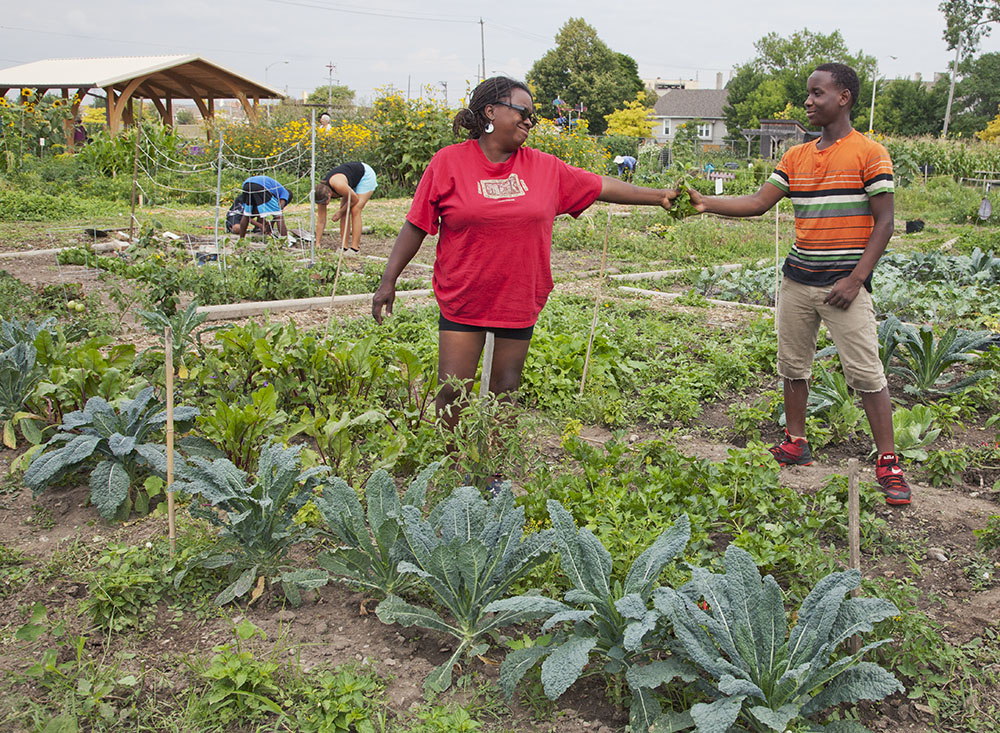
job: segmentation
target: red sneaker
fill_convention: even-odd
[[[797,438],[793,440],[786,430],[785,433],[785,438],[782,443],[772,446],[769,450],[781,466],[794,465],[811,465],[813,460],[808,442],[805,438]]]
[[[888,505],[908,505],[911,501],[911,491],[900,466],[896,454],[892,453],[884,453],[878,458],[876,466],[876,477],[882,491],[887,496],[885,500]]]

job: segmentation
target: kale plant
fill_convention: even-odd
[[[785,731],[794,720],[823,712],[832,706],[863,700],[879,700],[903,688],[894,676],[876,663],[861,661],[864,654],[892,640],[884,639],[869,643],[856,653],[833,658],[839,647],[852,636],[871,631],[875,623],[900,613],[888,600],[843,597],[861,584],[858,570],[832,573],[819,581],[800,606],[795,626],[788,632],[781,590],[770,574],[762,579],[750,554],[731,544],[725,554],[725,574],[716,574],[692,567],[692,580],[678,591],[663,586],[653,593],[654,606],[668,617],[684,650],[709,686],[710,702],[694,704],[688,712],[699,733],[725,733],[741,719],[742,726],[754,731]],[[676,730],[677,714],[667,714],[662,723],[662,730]]]
[[[35,339],[42,330],[49,330],[55,319],[51,318],[36,326],[32,320],[23,325],[17,320],[0,320],[0,423],[2,427],[2,442],[7,448],[16,449],[16,428],[20,427],[22,434],[33,444],[41,443],[41,431],[36,422],[43,419],[24,408],[42,375],[42,370],[37,363],[37,351],[34,344]]]
[[[402,509],[404,505],[422,508],[425,503],[427,483],[441,465],[434,462],[412,481],[401,500],[391,476],[385,470],[379,469],[368,480],[365,491],[366,509],[363,509],[355,491],[341,479],[335,477],[313,501],[328,523],[328,530],[340,545],[333,550],[320,554],[316,561],[326,570],[382,597],[392,594],[399,594],[413,583],[414,575],[398,570],[399,562],[415,560],[404,540],[402,528]]]
[[[174,580],[176,588],[193,567],[228,568],[230,584],[217,595],[215,602],[222,605],[246,594],[257,583],[252,599],[256,599],[263,592],[265,579],[271,583],[280,582],[287,598],[295,607],[301,604],[300,588],[318,588],[329,580],[326,571],[302,570],[288,565],[288,553],[293,544],[313,537],[316,531],[294,523],[294,516],[311,497],[326,469],[320,466],[301,472],[299,454],[302,446],[283,447],[276,443],[269,443],[261,451],[254,480],[226,459],[193,458],[179,470],[174,490],[200,497],[208,506],[192,501],[190,509],[192,515],[205,519],[222,530],[221,547],[206,551],[192,558]]]
[[[165,450],[154,438],[166,423],[166,414],[162,404],[154,399],[153,387],[145,387],[133,400],[124,400],[117,409],[99,396],[90,398],[82,410],[66,414],[57,434],[48,441],[34,458],[24,474],[24,482],[37,494],[46,487],[99,458],[90,475],[90,499],[104,519],[126,518],[134,505],[142,511],[133,492],[143,468],[162,477],[166,472]],[[198,413],[195,407],[175,407],[173,417],[182,433]]]
[[[501,667],[500,684],[508,699],[524,674],[542,658],[541,679],[546,697],[555,700],[581,676],[593,656],[603,661],[601,671],[626,680],[631,692],[630,724],[635,731],[645,731],[662,715],[660,706],[651,690],[677,677],[690,681],[696,677],[694,668],[681,658],[668,656],[649,663],[654,653],[659,656],[669,648],[669,641],[658,609],[648,607],[653,588],[667,564],[683,551],[690,537],[690,524],[686,515],[682,515],[655,540],[633,563],[624,580],[612,578],[612,557],[600,541],[586,528],[578,530],[570,513],[558,502],[549,499],[547,506],[553,526],[562,569],[573,588],[565,594],[566,603],[538,596],[523,596],[493,602],[486,610],[501,613],[530,613],[550,616],[541,628],[543,633],[562,623],[573,623],[572,630],[560,632],[548,645],[532,645],[510,652]]]
[[[427,628],[455,637],[458,643],[449,659],[431,672],[425,683],[426,689],[442,691],[451,685],[453,667],[463,654],[482,655],[490,648],[489,640],[500,628],[547,615],[534,609],[497,611],[492,617],[487,607],[506,593],[511,585],[548,556],[552,547],[552,529],[524,535],[524,508],[516,506],[508,483],[487,503],[478,490],[470,486],[459,487],[435,508],[428,521],[424,519],[418,507],[408,504],[401,507],[404,540],[414,561],[399,562],[398,571],[412,574],[421,579],[431,598],[448,611],[449,619],[429,608],[412,604],[395,595],[389,595],[376,609],[382,622]]]

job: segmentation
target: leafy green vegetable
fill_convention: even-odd
[[[166,414],[161,403],[154,400],[153,388],[149,386],[140,391],[135,399],[122,401],[118,410],[101,397],[90,397],[82,411],[75,411],[66,415],[57,435],[50,439],[32,461],[24,475],[24,482],[36,493],[91,462],[96,454],[100,459],[90,473],[90,498],[104,519],[126,518],[137,501],[132,494],[143,467],[162,477],[166,472],[166,458],[164,449],[151,439],[166,423]],[[198,413],[196,407],[179,407],[174,408],[174,418],[181,433]]]
[[[898,355],[903,366],[889,368],[891,372],[901,375],[909,381],[904,390],[917,396],[932,393],[956,392],[992,374],[991,370],[983,370],[972,373],[954,384],[948,384],[948,369],[958,363],[970,362],[977,358],[975,350],[992,340],[994,334],[987,332],[969,332],[950,327],[939,339],[935,340],[932,328],[924,326],[918,331],[914,329],[909,330],[901,344],[902,349]]]
[[[690,681],[695,679],[694,668],[678,657],[668,657],[646,665],[652,652],[665,652],[668,648],[666,629],[660,624],[661,612],[648,606],[653,589],[665,566],[683,551],[689,539],[690,528],[687,516],[683,515],[635,560],[624,579],[612,579],[612,557],[597,538],[586,528],[578,530],[572,516],[557,501],[549,500],[547,506],[554,530],[561,567],[573,588],[565,594],[566,603],[538,596],[521,596],[491,603],[486,610],[501,613],[544,613],[550,617],[542,626],[542,632],[563,623],[573,623],[572,632],[562,632],[547,646],[530,646],[510,652],[503,663],[500,676],[501,687],[509,698],[525,673],[543,658],[541,677],[546,696],[554,700],[564,693],[581,675],[593,656],[604,660],[604,671],[626,680],[632,694],[630,719],[633,730],[644,731],[661,715],[661,707],[650,690],[677,677]]]
[[[685,182],[680,182],[676,187],[678,194],[672,204],[670,209],[666,212],[668,216],[675,220],[680,220],[699,213],[692,202],[689,191],[689,185]]]
[[[894,439],[896,452],[905,458],[916,461],[924,461],[928,459],[927,447],[937,438],[941,431],[939,428],[932,428],[934,419],[932,410],[927,405],[913,405],[912,409],[900,408],[895,409],[892,416]]]
[[[451,686],[452,668],[463,654],[482,655],[489,649],[488,636],[497,629],[551,613],[544,603],[548,599],[538,598],[543,607],[503,610],[488,618],[490,604],[504,595],[511,585],[548,556],[552,547],[552,529],[524,535],[524,508],[514,506],[514,498],[508,482],[488,503],[473,486],[459,487],[433,511],[429,520],[424,519],[419,508],[410,504],[402,504],[403,534],[413,561],[401,561],[397,569],[419,577],[433,599],[447,610],[451,618],[447,620],[433,609],[408,603],[398,596],[390,594],[376,609],[382,622],[429,628],[454,637],[458,642],[451,658],[431,672],[425,683],[425,688],[441,691]]]
[[[366,512],[362,507],[354,490],[341,479],[334,478],[313,501],[326,520],[329,531],[341,545],[331,551],[322,553],[317,558],[318,563],[332,574],[346,579],[381,596],[400,593],[412,584],[413,576],[397,569],[401,561],[413,562],[414,558],[404,540],[402,532],[402,509],[404,505],[422,508],[426,500],[427,483],[441,465],[434,462],[412,481],[401,501],[392,477],[384,470],[375,471],[366,484]]]
[[[784,731],[791,722],[844,702],[880,699],[903,688],[893,675],[878,665],[861,659],[868,652],[892,640],[884,639],[868,644],[856,653],[833,659],[839,645],[854,635],[871,631],[875,623],[899,614],[898,609],[887,600],[843,597],[861,583],[858,570],[831,573],[818,582],[799,608],[796,625],[788,632],[781,589],[770,575],[762,578],[750,554],[731,544],[726,550],[724,575],[692,567],[692,580],[678,591],[664,586],[653,593],[654,606],[668,617],[684,650],[708,683],[712,702],[693,705],[689,712],[699,732],[726,732],[741,716],[752,729]]]
[[[230,584],[217,595],[215,602],[221,605],[247,594],[260,576],[272,583],[280,582],[287,598],[296,607],[301,603],[299,588],[318,588],[328,581],[327,572],[319,570],[301,570],[287,564],[287,557],[291,545],[314,536],[316,531],[295,524],[293,517],[311,497],[326,469],[320,466],[301,472],[299,456],[301,446],[284,447],[270,442],[261,450],[254,482],[227,459],[219,458],[211,461],[198,457],[180,467],[174,490],[202,497],[211,508],[191,502],[191,514],[205,519],[222,530],[221,546],[203,552],[192,558],[174,580],[176,588],[193,567],[228,567]]]

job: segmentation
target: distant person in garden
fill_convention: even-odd
[[[78,149],[86,145],[89,140],[88,134],[80,116],[78,116],[74,119],[73,134],[73,140],[74,148]]]
[[[322,129],[327,130],[331,128],[331,118],[329,114],[324,112],[319,116],[318,121],[318,127]]]
[[[533,328],[553,286],[549,257],[555,216],[565,212],[577,217],[595,201],[670,207],[677,191],[643,188],[568,165],[555,156],[523,146],[536,120],[532,94],[524,83],[505,77],[492,77],[476,86],[468,106],[454,117],[453,130],[467,129],[469,140],[438,150],[423,175],[372,302],[372,314],[379,324],[393,309],[396,281],[428,235],[439,234],[432,283],[439,307],[439,390],[436,401],[438,413],[451,428],[458,422],[458,411],[449,409],[463,390],[454,386],[456,379],[466,390],[471,389],[488,330],[496,335],[489,390],[513,400],[519,386]]]
[[[280,236],[287,236],[287,230],[282,211],[292,199],[292,194],[276,180],[267,176],[259,175],[246,179],[241,186],[241,192],[230,212],[234,211],[236,204],[242,204],[242,216],[232,225],[232,231],[242,239],[246,234],[251,218],[260,223],[261,230],[266,234],[273,234],[275,225]]]
[[[340,197],[340,206],[332,220],[340,222],[340,242],[345,243],[345,227],[350,223],[351,245],[343,249],[358,254],[362,230],[362,211],[377,187],[377,180],[375,172],[368,164],[361,162],[348,162],[337,166],[325,175],[314,191],[314,200],[317,205],[316,242],[320,242],[327,223],[327,209],[331,198]]]
[[[837,347],[848,385],[860,394],[877,448],[876,477],[889,505],[907,505],[912,494],[895,453],[891,403],[881,358],[871,294],[871,275],[893,232],[894,203],[892,163],[885,148],[853,129],[849,115],[859,93],[859,80],[854,70],[838,62],[819,65],[808,79],[805,109],[810,123],[822,128],[821,138],[788,149],[769,180],[755,194],[733,198],[707,197],[690,188],[692,202],[698,211],[737,217],[756,216],[768,211],[785,195],[791,198],[795,214],[796,241],[785,261],[776,314],[778,329],[778,371],[783,380],[786,429],[784,441],[770,449],[780,465],[810,465],[813,459],[804,429],[812,365],[820,322],[825,323]]]
[[[638,160],[632,156],[619,156],[614,157],[614,161],[617,165],[619,178],[624,180],[631,181],[633,177],[635,168]]]

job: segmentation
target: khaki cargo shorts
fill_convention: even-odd
[[[871,296],[864,287],[846,310],[822,302],[833,286],[805,286],[786,277],[782,280],[777,309],[778,327],[778,373],[782,378],[794,380],[810,379],[820,323],[825,324],[837,348],[848,386],[859,392],[880,392],[886,385],[883,366],[879,358],[877,330]]]

